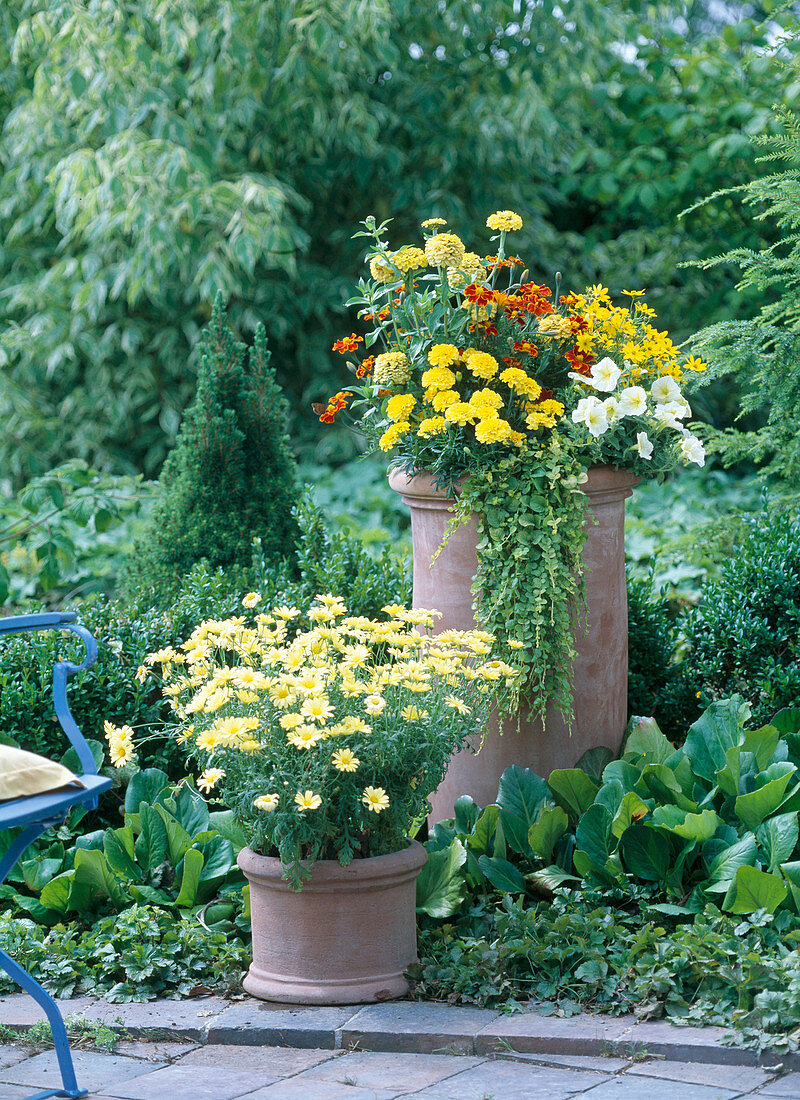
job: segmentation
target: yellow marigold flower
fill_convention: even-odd
[[[511,428],[507,421],[501,418],[495,417],[490,417],[485,419],[480,420],[475,429],[475,434],[478,442],[485,443],[505,442],[509,440],[510,436]]]
[[[225,771],[220,768],[210,768],[203,771],[197,781],[197,787],[206,793],[210,792],[216,785],[220,779],[225,777]]]
[[[445,219],[437,217],[433,217],[423,221],[421,224],[422,229],[429,228],[447,224]]]
[[[462,426],[468,423],[473,423],[477,418],[477,412],[473,406],[463,401],[458,401],[449,405],[445,411],[445,419],[449,422],[458,424]]]
[[[560,417],[564,415],[565,407],[563,403],[554,399],[546,399],[538,404],[538,409],[542,412],[549,416],[556,417]]]
[[[459,357],[458,348],[452,344],[444,343],[446,344],[436,344],[432,346],[427,355],[428,361],[433,367],[449,367],[458,361]],[[424,380],[423,375],[423,385],[429,385]]]
[[[250,609],[256,607],[263,597],[257,592],[248,592],[242,599],[242,605],[246,608]]]
[[[332,764],[337,770],[347,772],[355,772],[360,764],[359,758],[348,748],[344,748],[334,752],[331,758]]]
[[[298,808],[298,812],[303,812],[316,809],[320,807],[322,803],[321,797],[310,790],[302,792],[298,791],[294,797],[294,801]]]
[[[470,399],[470,404],[474,409],[479,410],[486,408],[496,410],[502,407],[504,403],[500,394],[489,388],[485,387],[482,389],[478,390],[473,393]]]
[[[538,398],[542,391],[541,386],[523,370],[519,368],[509,367],[500,374],[500,380],[506,383],[514,391],[532,400]]]
[[[437,416],[435,417],[430,417],[420,422],[417,433],[421,438],[428,438],[440,434],[446,430],[447,426],[447,422],[443,416]]]
[[[401,384],[407,381],[411,375],[411,367],[410,362],[406,354],[400,351],[390,351],[379,354],[376,358],[372,375],[373,382],[378,385]]]
[[[427,266],[427,259],[424,251],[418,247],[412,246],[404,246],[395,253],[392,257],[392,262],[400,271],[404,276],[410,272]]]
[[[410,414],[416,403],[415,397],[410,394],[399,394],[390,398],[387,404],[386,413],[390,420],[395,421],[404,421],[408,420]]]
[[[464,701],[453,695],[449,695],[445,697],[445,704],[452,709],[463,715],[469,715],[472,713],[471,708],[464,703]]]
[[[463,243],[457,235],[450,233],[436,233],[425,242],[425,255],[430,266],[441,267],[458,267],[465,254],[465,249]]]
[[[522,227],[523,223],[521,217],[511,210],[502,210],[489,215],[486,222],[487,227],[494,231],[519,231]]]
[[[380,257],[373,257],[369,262],[370,273],[375,281],[382,284],[388,284],[399,280],[399,274]]]
[[[438,366],[427,370],[423,374],[421,380],[423,386],[430,390],[448,391],[456,384],[456,376],[453,371],[446,367]]]
[[[477,351],[473,351],[466,360],[468,369],[477,377],[486,380],[494,377],[497,373],[499,365],[495,357],[488,353]]]
[[[432,395],[430,402],[436,412],[442,413],[451,405],[460,400],[458,392],[454,390],[443,390]]]
[[[572,328],[569,318],[554,313],[545,315],[539,320],[538,332],[540,336],[549,337],[562,340],[572,335]]]
[[[390,803],[388,796],[383,788],[369,786],[364,789],[362,797],[362,801],[368,810],[378,814],[388,807]]]
[[[279,803],[279,796],[276,792],[259,796],[255,798],[253,804],[256,809],[267,812],[273,812],[277,807]]]
[[[379,440],[379,446],[382,451],[389,451],[394,447],[400,438],[410,430],[410,423],[407,421],[401,421],[390,426],[382,435]]]
[[[533,411],[526,416],[526,425],[529,430],[533,431],[539,428],[549,428],[554,427],[556,422],[554,417],[545,413],[537,411]]]

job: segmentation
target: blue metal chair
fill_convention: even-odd
[[[67,737],[76,751],[82,771],[83,788],[73,788],[0,802],[0,830],[21,827],[21,831],[0,861],[0,885],[29,845],[48,829],[63,822],[72,807],[78,805],[96,809],[99,794],[111,786],[111,780],[98,776],[92,753],[69,709],[66,692],[68,678],[91,667],[97,657],[97,643],[89,631],[78,623],[75,612],[26,614],[0,619],[0,636],[43,630],[68,630],[81,638],[87,654],[81,665],[59,660],[53,669],[53,697],[56,716]],[[51,1097],[77,1098],[87,1095],[87,1090],[78,1087],[65,1026],[55,1001],[25,970],[6,953],[0,949],[0,966],[43,1008],[51,1027],[63,1088],[36,1092],[27,1100],[44,1100]]]

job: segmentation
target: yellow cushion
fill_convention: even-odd
[[[85,786],[80,780],[66,768],[41,756],[16,748],[0,745],[0,800],[7,800],[52,791],[70,785]]]

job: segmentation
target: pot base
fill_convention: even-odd
[[[369,978],[356,978],[348,980],[312,980],[270,972],[252,963],[243,982],[244,991],[257,998],[278,1003],[313,1005],[348,1005],[381,1002],[402,997],[407,994],[409,986],[401,971],[383,975],[374,975]]]

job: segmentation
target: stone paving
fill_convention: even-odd
[[[563,1100],[573,1097],[612,1100],[738,1100],[754,1097],[800,1099],[800,1067],[795,1056],[761,1061],[754,1052],[723,1045],[721,1028],[687,1029],[663,1023],[639,1024],[632,1019],[583,1015],[564,1019],[541,1016],[532,1010],[505,1017],[492,1011],[408,1002],[338,1008],[305,1008],[264,1004],[250,999],[232,1002],[211,999],[118,1006],[90,999],[62,1003],[65,1014],[105,1022],[124,1035],[112,1054],[83,1048],[73,1051],[78,1082],[91,1090],[88,1100],[385,1100],[402,1097],[438,1100]],[[54,1051],[34,1052],[22,1043],[0,1044],[0,1100],[24,1100],[38,1090],[55,1087],[60,1082]],[[24,996],[0,997],[0,1023],[24,1029],[40,1019],[34,1005]]]

